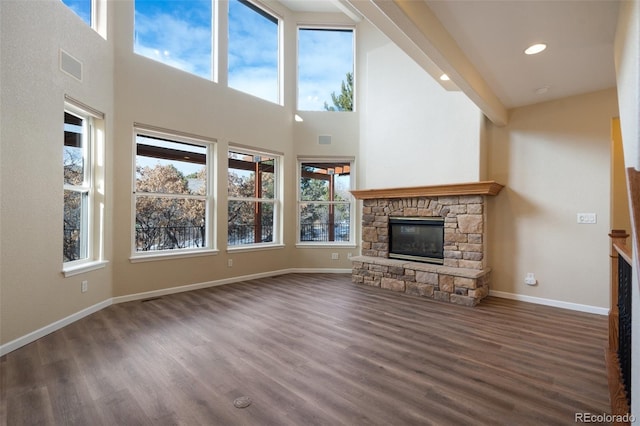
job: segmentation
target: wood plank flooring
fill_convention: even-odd
[[[349,275],[321,274],[292,274],[171,295],[152,300],[113,305],[0,358],[1,399],[0,418],[7,425],[453,425],[573,425],[575,412],[609,413],[608,392],[604,355],[607,333],[607,317],[488,297],[476,308],[462,307],[352,284]],[[234,408],[234,399],[247,395],[253,402],[248,408]]]

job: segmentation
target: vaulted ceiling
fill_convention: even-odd
[[[495,124],[502,125],[507,122],[509,108],[615,87],[613,47],[618,16],[619,0],[330,0],[283,0],[284,5],[295,11],[343,12],[355,19],[366,19],[383,32],[437,80],[445,72],[451,81],[441,83],[446,89],[463,91]],[[533,43],[546,43],[548,48],[537,55],[525,55],[524,50]]]

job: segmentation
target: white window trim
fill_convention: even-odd
[[[238,152],[251,155],[266,155],[274,158],[274,172],[275,176],[274,189],[274,199],[246,197],[229,197],[227,187],[227,209],[228,207],[228,201],[251,201],[268,202],[273,204],[274,214],[273,233],[273,242],[252,243],[248,244],[229,245],[228,236],[228,220],[227,223],[227,235],[226,240],[227,252],[250,251],[284,247],[283,240],[283,207],[284,199],[283,174],[284,154],[280,152],[251,148],[244,145],[230,143],[227,152],[227,177],[229,172],[228,163],[228,151]]]
[[[138,263],[156,261],[160,261],[169,259],[188,258],[217,255],[220,250],[203,248],[198,250],[190,249],[181,249],[161,251],[145,252],[145,255],[133,255],[129,257],[130,263]]]
[[[355,241],[356,237],[355,223],[356,207],[356,200],[350,192],[356,187],[356,165],[355,158],[347,156],[333,157],[317,157],[307,156],[307,157],[297,157],[296,204],[296,248],[325,248],[329,247],[352,248],[356,248],[357,245]],[[350,207],[349,211],[350,223],[349,241],[312,241],[306,242],[300,240],[300,231],[301,227],[300,220],[300,205],[303,201],[301,199],[300,185],[301,177],[301,165],[306,162],[315,162],[319,163],[326,162],[350,162],[350,188],[349,186],[350,199],[349,203]],[[322,203],[329,204],[329,202],[319,202]]]
[[[103,259],[104,252],[103,248],[104,232],[104,155],[104,114],[65,94],[64,111],[80,117],[84,120],[86,127],[83,132],[86,142],[82,148],[87,151],[83,155],[87,160],[88,165],[85,169],[85,173],[88,174],[86,190],[88,194],[86,222],[86,241],[85,239],[87,257],[82,259],[62,263],[62,272],[65,277],[71,276],[102,268],[109,262]],[[76,185],[63,185],[63,189],[74,189]]]
[[[69,277],[100,269],[104,268],[109,262],[106,260],[96,260],[94,261],[90,261],[86,263],[76,265],[72,265],[64,266],[62,272],[65,277]]]
[[[299,38],[300,30],[348,30],[352,31],[353,36],[352,41],[353,71],[352,69],[353,83],[353,88],[352,111],[340,111],[344,113],[355,112],[357,111],[356,77],[357,55],[356,49],[357,43],[356,44],[357,31],[355,26],[351,25],[334,25],[312,24],[298,24],[296,30],[296,65],[299,62]],[[299,67],[296,66],[296,81],[295,79],[296,93],[295,108],[297,112],[314,113],[316,112],[325,113],[332,111],[314,110],[304,110],[300,109],[298,101],[299,101]]]
[[[131,212],[131,254],[129,258],[131,263],[179,258],[215,255],[219,252],[216,246],[216,229],[215,225],[217,220],[216,208],[217,202],[216,197],[215,172],[217,153],[217,139],[169,129],[134,122],[132,142],[132,147]],[[207,247],[146,251],[136,251],[135,233],[136,229],[136,182],[137,135],[149,136],[206,147],[207,163],[207,193],[204,197],[206,206],[205,220]],[[178,198],[204,198],[201,196],[195,196],[187,194],[181,194]]]
[[[278,40],[277,67],[277,86],[276,90],[277,94],[277,98],[274,102],[236,88],[231,87],[228,83],[229,79],[228,74],[228,57],[229,53],[228,48],[228,42],[226,47],[227,51],[226,52],[227,57],[226,62],[227,68],[225,72],[227,75],[227,87],[239,91],[248,95],[256,97],[265,101],[274,103],[277,105],[284,106],[284,73],[283,69],[284,59],[284,30],[283,32],[284,22],[283,15],[275,11],[270,7],[260,1],[252,0],[244,0],[257,8],[258,8],[278,21],[277,26],[278,32],[277,36]],[[227,26],[229,25],[228,20],[229,16],[228,1],[227,4],[226,14]],[[218,0],[214,3],[220,3]]]

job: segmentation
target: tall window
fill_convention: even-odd
[[[204,141],[169,134],[140,130],[136,134],[136,159],[134,199],[135,213],[134,252],[155,252],[171,250],[200,250],[211,247],[212,240],[209,228],[208,213],[212,208],[212,198],[209,177],[211,173],[210,158],[211,144]]]
[[[247,0],[229,0],[228,44],[228,86],[275,103],[279,103],[279,73],[278,69],[279,59],[279,22],[278,18]]]
[[[91,265],[96,265],[99,260],[102,264],[102,234],[104,191],[103,192],[104,158],[103,115],[97,111],[81,107],[79,103],[68,98],[64,110],[64,137],[62,153],[63,179],[63,222],[62,249],[63,271],[66,277]]]
[[[192,0],[186,1],[164,0],[135,0],[134,52],[141,55],[207,79],[212,79],[213,34],[212,29],[212,0]]]
[[[92,26],[92,0],[62,0],[62,2],[81,18],[87,25]]]
[[[232,149],[228,153],[228,245],[233,246],[263,243],[279,243],[278,228],[278,220],[280,207],[278,186],[279,172],[279,157],[270,154]]]
[[[89,259],[90,216],[89,212],[91,205],[90,200],[92,180],[91,165],[91,144],[90,117],[81,115],[79,111],[75,112],[65,111],[64,116],[64,136],[63,157],[64,179],[64,217],[63,262],[70,262]]]
[[[299,28],[298,33],[298,109],[309,111],[353,111],[354,33],[354,29],[306,28]]]
[[[352,242],[352,197],[349,191],[351,187],[351,161],[301,161],[299,168],[299,196],[298,201],[299,223],[299,239],[300,243],[309,242]]]

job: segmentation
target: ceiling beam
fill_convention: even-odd
[[[508,123],[508,112],[504,106],[446,29],[423,0],[342,0],[347,2],[394,42],[434,78],[438,80],[442,73],[446,73],[453,84],[469,97],[488,118],[496,125],[503,126]],[[452,88],[442,83],[445,88]]]

